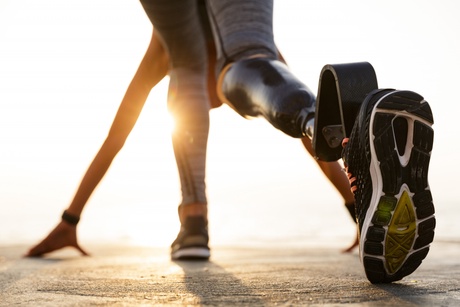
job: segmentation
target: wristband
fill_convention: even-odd
[[[80,219],[80,217],[70,214],[65,210],[62,215],[62,220],[68,223],[69,224],[76,226],[78,223]]]

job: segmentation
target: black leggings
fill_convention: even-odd
[[[168,106],[170,111],[176,119],[176,128],[173,134],[173,145],[181,181],[182,195],[182,204],[199,203],[207,203],[205,188],[205,172],[206,150],[209,127],[209,113],[210,105],[207,90],[207,63],[206,32],[200,19],[199,0],[140,0],[155,29],[161,38],[170,56],[170,81],[168,97]],[[217,67],[218,71],[226,64],[244,58],[260,54],[272,58],[277,58],[277,51],[274,43],[272,23],[273,11],[273,2],[268,0],[216,0],[207,2],[209,17],[213,30],[216,45],[218,61]]]

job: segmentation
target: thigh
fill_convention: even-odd
[[[258,54],[262,54],[271,58],[277,58],[277,50],[274,42],[273,33],[273,0],[219,0],[217,1],[208,1],[208,9],[209,19],[212,25],[217,51],[219,67],[223,67],[225,64]]]
[[[197,69],[203,68],[207,61],[206,50],[206,41],[204,35],[199,12],[197,0],[140,0],[146,13],[163,42],[170,56],[171,64],[172,68],[182,68],[187,67]]]

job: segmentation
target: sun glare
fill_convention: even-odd
[[[166,112],[166,114],[164,118],[165,129],[171,133],[171,135],[174,131],[176,127],[176,124],[175,120],[173,116],[170,112]]]

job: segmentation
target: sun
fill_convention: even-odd
[[[173,115],[168,111],[165,112],[164,121],[164,128],[172,134],[173,134],[176,128],[176,121]]]

